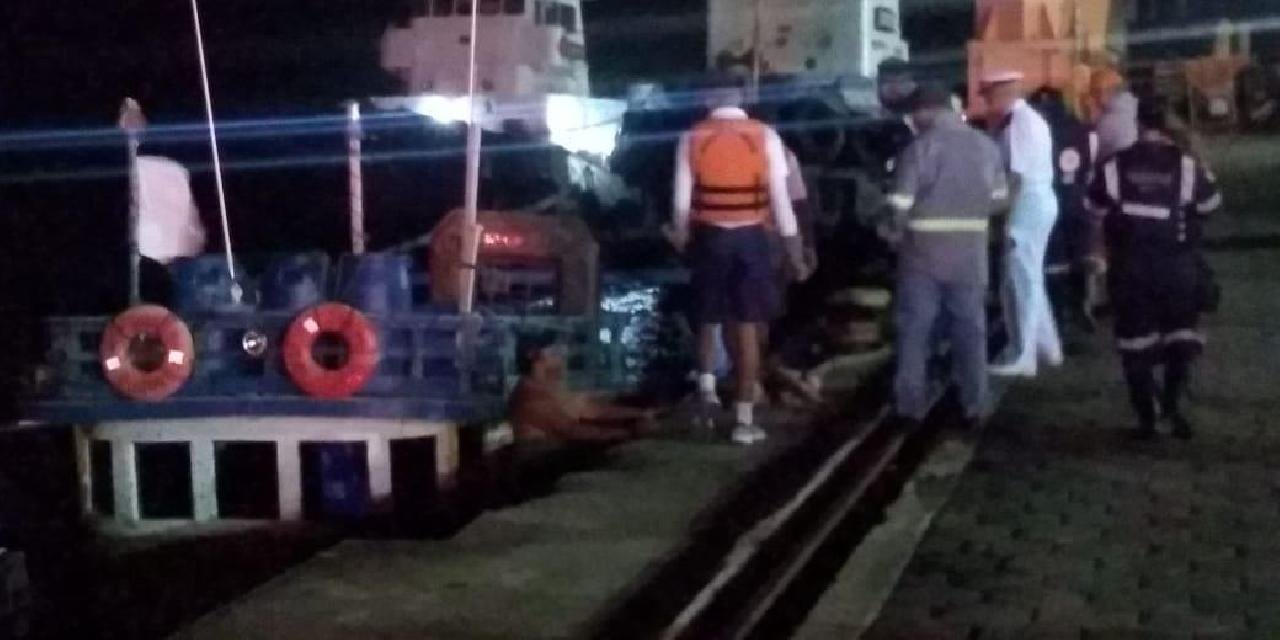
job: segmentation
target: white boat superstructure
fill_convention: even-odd
[[[486,95],[503,97],[558,94],[587,97],[590,93],[581,0],[478,0],[479,37],[477,57],[478,90]],[[471,0],[424,0],[424,12],[403,24],[390,27],[382,39],[382,66],[401,80],[405,94],[461,95],[467,93],[470,32]]]

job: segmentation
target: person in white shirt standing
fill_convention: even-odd
[[[137,162],[139,185],[139,251],[142,257],[142,296],[149,302],[167,304],[171,293],[166,267],[177,259],[198,256],[205,250],[206,233],[191,191],[189,172],[179,163],[169,158],[157,156],[139,156]]]
[[[775,130],[749,117],[742,107],[745,99],[741,88],[727,84],[708,91],[710,115],[681,138],[675,163],[672,240],[678,250],[687,251],[693,272],[694,316],[698,325],[699,393],[705,406],[718,406],[714,371],[720,325],[730,326],[735,362],[736,394],[734,442],[750,445],[765,439],[766,435],[753,418],[761,367],[760,340],[762,326],[773,318],[779,294],[771,258],[768,221],[771,217],[795,272],[805,279],[807,271],[787,184],[788,169],[784,144]]]
[[[1006,233],[1007,246],[1002,287],[1002,301],[1010,340],[1006,351],[990,369],[993,375],[1034,377],[1041,361],[1057,367],[1063,360],[1062,346],[1047,293],[1044,269],[1048,242],[1059,214],[1059,205],[1054,189],[1054,145],[1050,125],[1025,101],[1020,72],[993,73],[984,79],[983,93],[993,131],[1001,147],[1009,177],[1012,207]]]

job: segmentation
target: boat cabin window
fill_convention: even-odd
[[[897,14],[893,9],[885,7],[880,7],[875,10],[874,19],[874,26],[876,30],[882,33],[891,34],[897,33]]]
[[[501,9],[502,0],[479,0],[479,14],[488,16],[497,15],[500,13]]]
[[[577,20],[577,12],[575,8],[569,5],[560,4],[560,23],[567,33],[576,33],[578,29]]]
[[[503,12],[508,15],[524,15],[526,12],[526,0],[505,0],[504,5]]]
[[[432,0],[432,15],[436,17],[447,17],[453,15],[453,8],[454,0]]]
[[[471,0],[457,0],[455,6],[455,12],[460,15],[467,16],[471,14],[472,7]]]
[[[570,5],[558,2],[538,1],[535,5],[537,23],[550,26],[560,26],[568,33],[578,33],[577,9]]]

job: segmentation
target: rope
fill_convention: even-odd
[[[205,104],[206,117],[212,156],[227,270],[231,283],[233,297],[238,303],[242,293],[237,282],[226,202],[222,168],[217,138],[209,77],[199,9],[197,0],[190,0]]]

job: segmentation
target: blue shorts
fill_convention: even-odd
[[[727,228],[699,225],[694,228],[690,254],[691,258],[695,321],[700,324],[716,324],[733,322],[761,323],[770,321],[776,313],[778,293],[768,231],[761,225],[736,228]]]

